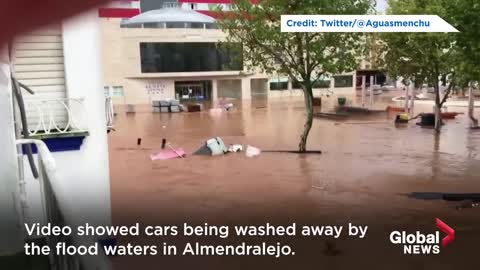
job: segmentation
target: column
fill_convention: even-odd
[[[94,225],[111,225],[110,192],[110,183],[108,149],[105,110],[105,100],[103,92],[103,85],[101,61],[101,40],[100,25],[97,12],[93,9],[63,22],[63,39],[67,89],[69,98],[85,98],[85,112],[88,119],[89,136],[85,138],[80,150],[62,153],[61,158],[54,157],[57,162],[57,172],[60,179],[69,180],[65,186],[65,191],[71,194],[71,202],[75,207],[75,214],[79,219]]]
[[[211,95],[212,97],[212,101],[214,102],[218,100],[218,81],[215,79],[213,79],[212,82],[212,91]]]
[[[251,80],[248,76],[247,78],[243,78],[241,79],[242,99],[251,99]]]

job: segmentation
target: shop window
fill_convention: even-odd
[[[329,88],[330,86],[330,80],[318,80],[313,84],[313,88],[315,89],[320,88]],[[295,89],[302,89],[303,86],[302,86],[301,82],[293,82],[292,84],[292,88]]]
[[[335,76],[334,78],[335,84],[335,88],[353,87],[353,76],[351,75],[343,75],[341,76]]]
[[[288,82],[270,82],[270,90],[273,91],[278,91],[287,90],[288,88]]]

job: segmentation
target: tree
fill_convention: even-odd
[[[436,33],[384,33],[382,39],[386,49],[385,60],[387,70],[394,76],[400,76],[407,80],[415,83],[415,85],[421,85],[427,83],[433,86],[435,93],[435,129],[439,133],[441,125],[441,108],[448,98],[450,93],[456,84],[456,68],[458,61],[458,57],[455,45],[456,34]],[[387,13],[399,15],[404,14],[432,14],[440,16],[448,21],[448,13],[444,4],[446,0],[390,0]],[[441,97],[440,88],[440,80],[444,78],[448,85],[443,97]]]
[[[456,35],[456,40],[455,44],[457,49],[457,55],[459,59],[459,64],[458,68],[464,80],[477,82],[480,81],[480,2],[477,0],[443,0],[447,13],[448,18],[451,24],[460,31]]]
[[[243,43],[243,57],[247,68],[259,70],[271,74],[277,73],[289,76],[292,81],[301,85],[303,90],[306,113],[304,129],[300,137],[299,152],[306,152],[307,139],[313,122],[313,109],[312,105],[313,95],[312,89],[317,80],[324,75],[332,75],[355,70],[359,61],[358,56],[361,55],[362,43],[361,34],[355,33],[281,33],[281,14],[309,14],[313,15],[324,14],[365,14],[373,9],[373,0],[334,0],[311,0],[307,1],[287,0],[259,0],[252,4],[250,0],[233,0],[231,6],[231,12],[224,12],[218,21],[218,25],[227,35],[227,42],[232,43]],[[221,7],[217,11],[222,12]]]
[[[456,42],[455,42],[458,60],[457,70],[459,74],[458,78],[460,86],[464,89],[467,87],[471,88],[475,85],[479,86],[480,78],[480,36],[479,32],[480,26],[480,2],[477,0],[445,0],[445,5],[447,9],[449,17],[453,26],[457,28],[460,32],[456,36]],[[472,121],[472,126],[478,126],[478,120],[473,117],[473,102],[469,107],[469,116]]]

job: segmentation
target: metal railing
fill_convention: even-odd
[[[28,145],[35,144],[38,150],[38,158],[39,178],[41,189],[41,196],[46,222],[54,226],[69,226],[73,227],[81,223],[74,214],[74,207],[71,203],[70,196],[62,189],[62,185],[56,174],[56,163],[53,157],[44,142],[40,140],[26,139],[17,140],[17,145]],[[51,270],[107,270],[112,269],[108,258],[100,247],[98,256],[75,256],[51,254],[49,258]],[[51,250],[55,250],[56,244],[61,242],[78,247],[81,246],[91,246],[97,243],[94,238],[80,237],[73,235],[69,236],[51,236],[47,237],[47,244],[50,246]]]
[[[88,125],[87,116],[84,99],[82,98],[65,98],[63,99],[51,99],[29,100],[25,100],[25,106],[29,109],[28,116],[35,116],[39,118],[32,122],[34,123],[29,123],[29,135],[32,136],[40,133],[45,134],[61,134],[68,133],[73,131],[78,132],[88,132]],[[63,112],[61,114],[55,113],[59,111]]]

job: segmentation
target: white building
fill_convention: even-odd
[[[24,242],[36,237],[27,237],[23,223],[64,223],[52,225],[76,225],[86,222],[95,225],[111,225],[110,188],[105,101],[101,74],[100,37],[100,29],[97,10],[93,10],[58,24],[42,28],[15,38],[10,61],[6,51],[2,51],[2,56],[0,83],[0,125],[2,132],[0,139],[0,180],[2,187],[0,191],[0,228],[2,237],[7,237],[6,241],[0,241],[0,256],[12,254],[23,251]],[[13,100],[13,89],[11,81],[11,73],[22,84],[34,91],[33,96],[22,89],[26,111],[28,135],[15,130],[14,119],[20,127],[20,114],[17,108],[18,99]],[[33,146],[35,165],[40,174],[36,180],[30,168],[25,148],[17,148],[15,144],[24,143],[26,137],[37,140],[38,148]],[[41,147],[45,144],[48,150]]]
[[[123,1],[117,5],[116,0],[110,7],[100,10],[99,15],[102,28],[102,50],[103,76],[105,87],[113,93],[115,104],[147,104],[154,100],[172,98],[183,100],[205,100],[214,101],[220,98],[249,99],[257,97],[274,97],[301,96],[303,93],[299,86],[291,83],[287,77],[269,75],[244,69],[243,61],[238,62],[232,61],[234,52],[224,53],[215,47],[227,38],[222,31],[215,27],[215,13],[208,9],[213,5],[223,4],[228,10],[228,1],[193,1],[181,0],[180,3],[168,3],[166,8],[147,11],[140,14],[138,1],[130,1],[130,7]],[[332,77],[318,82],[314,95],[319,95],[328,91],[338,94],[355,94],[355,72]]]

